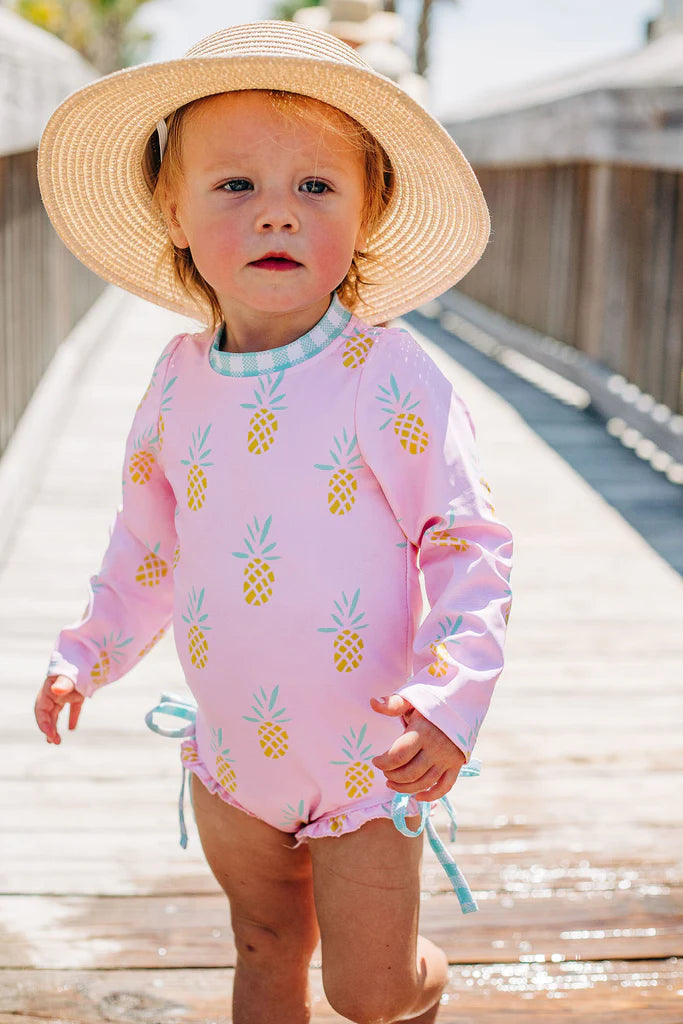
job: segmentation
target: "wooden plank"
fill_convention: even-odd
[[[652,184],[653,190],[651,219],[650,246],[644,263],[649,269],[648,309],[643,310],[644,317],[640,324],[642,333],[638,379],[642,384],[643,390],[654,396],[658,402],[666,402],[668,395],[668,383],[666,379],[666,339],[667,325],[671,314],[670,303],[672,299],[672,264],[676,243],[674,233],[676,226],[677,186],[677,174],[670,172],[661,172],[653,176]]]
[[[104,897],[0,896],[1,961],[6,967],[69,969],[158,968],[234,966],[235,951],[228,921],[228,904],[221,893],[189,896]],[[539,895],[544,890],[531,890],[523,897],[474,890],[480,909],[477,915],[462,917],[453,893],[427,893],[421,908],[421,932],[444,949],[452,963],[517,962],[520,957],[561,955],[568,959],[631,958],[661,958],[683,955],[683,889],[652,895],[627,891],[589,891],[580,898]]]
[[[576,264],[577,249],[576,242],[580,229],[580,221],[577,216],[575,193],[576,167],[567,166],[553,169],[548,186],[552,189],[552,203],[549,213],[549,250],[548,254],[549,286],[547,290],[547,304],[544,328],[551,337],[565,339],[570,343],[574,342],[574,333],[568,321],[571,305],[568,296],[574,284],[578,271]]]
[[[563,821],[542,826],[514,812],[519,809],[510,806],[479,824],[460,827],[452,851],[475,889],[524,896],[536,891],[573,899],[588,891],[633,891],[665,894],[670,888],[683,886],[683,830],[680,825],[653,828],[635,823],[596,822],[588,829]],[[114,822],[108,830],[92,830],[84,815],[70,829],[67,822],[56,828],[9,831],[3,835],[0,890],[6,894],[87,895],[162,895],[217,891],[215,883],[206,866],[192,821],[188,822],[190,841],[187,851],[179,848],[175,807],[169,802],[162,824],[155,830],[158,850],[163,849],[164,869],[161,873],[156,859],[148,857],[149,834],[138,828],[120,828]],[[446,879],[429,848],[425,849],[424,891],[447,891]],[[51,845],[59,851],[59,863],[69,863],[69,872],[60,872],[43,852]],[[444,813],[435,815],[438,831],[450,841]]]
[[[683,829],[679,826],[653,828],[635,824],[595,823],[589,830],[563,823],[540,826],[513,813],[502,814],[478,827],[460,827],[456,844],[450,848],[474,889],[522,898],[544,898],[581,899],[586,892],[629,892],[666,895],[670,889],[683,887]],[[187,851],[179,849],[175,808],[170,806],[162,827],[156,830],[157,850],[163,849],[163,872],[156,859],[149,857],[150,835],[139,829],[112,828],[94,832],[83,820],[74,828],[33,829],[29,832],[10,832],[3,835],[0,889],[4,894],[69,895],[187,895],[191,893],[215,893],[218,888],[205,863],[193,824],[189,823],[190,841]],[[448,892],[448,883],[430,848],[425,849],[423,884],[424,892]],[[65,873],[44,852],[49,846],[59,851],[58,864],[70,865]],[[448,830],[442,815],[437,828],[447,842]]]
[[[683,173],[677,173],[676,180],[675,221],[673,225],[673,246],[671,254],[671,270],[668,318],[665,339],[665,363],[663,401],[675,412],[683,414],[683,290],[680,286],[680,282],[683,278]]]
[[[594,963],[546,962],[511,965],[452,966],[439,1017],[439,1024],[541,1024],[568,1019],[596,1024],[680,1024],[683,972],[680,963],[668,961],[639,961],[631,963],[602,961]],[[74,972],[49,970],[29,974],[10,970],[0,971],[0,1024],[45,1024],[46,1018],[53,1024],[99,1024],[103,1020],[132,1024],[229,1024],[233,977],[232,969],[172,970]],[[324,995],[320,967],[311,969],[312,1023],[343,1020],[331,1010]]]

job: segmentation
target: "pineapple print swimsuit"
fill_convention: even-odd
[[[373,713],[368,699],[398,691],[470,756],[502,664],[502,647],[509,606],[510,534],[495,516],[479,466],[469,416],[448,381],[407,331],[369,327],[347,312],[335,297],[323,319],[307,334],[282,349],[239,355],[220,351],[220,332],[178,336],[164,349],[133,422],[124,462],[123,501],[100,572],[93,578],[89,607],[81,622],[61,632],[50,670],[68,675],[87,696],[132,668],[172,623],[185,678],[198,704],[195,733],[182,744],[182,759],[212,793],[302,840],[356,829],[371,817],[390,816],[392,795],[370,759],[386,750],[403,730],[402,721]],[[419,563],[431,608],[423,623]]]

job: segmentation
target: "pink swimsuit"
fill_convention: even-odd
[[[307,335],[282,348],[240,356],[219,351],[220,334],[179,335],[165,348],[135,417],[125,456],[123,502],[84,620],[61,633],[50,670],[71,676],[85,696],[119,677],[144,656],[173,620],[176,644],[187,682],[198,703],[195,736],[183,743],[183,761],[210,790],[232,804],[301,839],[345,832],[376,816],[389,816],[392,794],[370,759],[386,750],[405,728],[400,720],[374,713],[368,698],[399,692],[469,756],[502,666],[502,647],[509,605],[510,534],[495,518],[488,486],[480,474],[469,417],[449,382],[404,330],[371,328],[350,315],[335,298],[325,316]],[[423,624],[418,557],[432,608]]]

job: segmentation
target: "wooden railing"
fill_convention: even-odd
[[[683,100],[683,32],[665,33],[628,56],[585,68],[576,74],[515,90],[470,108],[469,116],[449,122],[447,128],[463,148],[481,180],[492,214],[492,238],[482,261],[458,286],[458,290],[504,316],[573,348],[602,369],[624,379],[624,394],[638,406],[654,408],[661,420],[669,411],[671,431],[680,439],[683,404],[683,123],[681,116]]]
[[[683,412],[683,171],[600,163],[575,162],[560,165],[475,168],[490,206],[493,238],[480,264],[457,286],[462,292],[514,320],[576,348],[638,386],[640,390],[677,413]]]
[[[0,455],[4,451],[17,423],[58,346],[104,288],[104,283],[76,260],[57,237],[42,206],[36,175],[37,151],[30,151],[0,156]]]

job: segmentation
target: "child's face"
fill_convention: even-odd
[[[365,243],[362,225],[365,174],[363,152],[331,127],[326,117],[302,118],[280,111],[265,94],[252,91],[218,95],[202,103],[182,124],[182,181],[166,209],[169,232],[175,245],[190,249],[197,269],[214,290],[226,320],[247,316],[253,321],[255,316],[311,312],[311,325],[324,314],[330,295],[346,276],[355,250]]]

